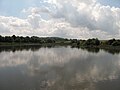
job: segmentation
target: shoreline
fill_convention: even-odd
[[[94,48],[107,49],[120,49],[120,46],[116,46],[106,45],[101,45],[95,46],[96,45],[91,45],[85,46],[87,45],[83,46],[84,45],[78,45],[74,44],[76,45],[69,43],[20,43],[22,44],[18,43],[1,43],[0,41],[0,47],[5,46],[70,46],[74,48]]]

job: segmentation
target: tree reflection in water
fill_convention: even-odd
[[[119,85],[120,79],[119,74],[120,76],[120,59],[119,54],[112,55],[98,48],[93,49],[91,48],[85,48],[81,49],[66,47],[53,47],[49,48],[43,47],[38,47],[34,46],[28,48],[22,47],[22,49],[17,49],[13,52],[12,53],[10,48],[5,49],[5,47],[2,52],[1,50],[0,57],[0,86],[0,90],[10,90],[8,89],[15,90],[65,90],[104,90],[109,88],[109,90],[117,90],[116,88],[120,89]],[[113,88],[112,84],[113,85],[114,83],[115,87]]]

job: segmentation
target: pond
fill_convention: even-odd
[[[42,47],[34,46],[29,47],[28,46],[24,47],[1,47],[0,50],[0,90],[120,90],[120,55],[118,51],[116,53],[112,50],[111,54],[109,50],[95,49],[85,49],[66,47],[61,46],[57,47]]]

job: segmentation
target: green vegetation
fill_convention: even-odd
[[[103,47],[101,48],[106,47],[119,47],[120,45],[120,40],[113,39],[109,40],[99,40],[96,38],[85,40],[74,39],[70,39],[55,37],[43,37],[31,36],[33,37],[25,36],[27,37],[19,36],[14,36],[16,35],[10,36],[1,36],[0,34],[0,46],[5,45],[46,45],[44,46],[48,45],[46,46],[53,45],[69,45],[73,47]]]
[[[57,37],[43,37],[31,36],[33,37],[25,36],[27,37],[19,36],[14,36],[16,35],[10,36],[1,36],[0,34],[0,45],[44,45],[53,44],[51,45],[56,44],[68,44],[69,42],[69,40],[67,39],[65,39]]]

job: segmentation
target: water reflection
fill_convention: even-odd
[[[114,55],[115,54],[119,54],[120,52],[120,48],[111,48],[113,49],[108,48],[104,48],[103,50],[109,53]]]
[[[29,50],[34,51],[38,50],[42,47],[44,47],[51,48],[56,46],[52,45],[48,45],[46,46],[44,45],[45,46],[38,45],[26,45],[22,46],[0,46],[0,52],[7,51],[13,51],[11,52],[20,51],[27,50],[28,51]]]
[[[36,51],[40,49],[41,48],[48,48],[61,47],[61,46],[57,45],[59,46],[51,45],[43,45],[45,46],[39,45],[28,45],[30,46],[25,45],[23,46],[0,46],[0,53],[6,51],[7,52],[11,52],[12,51],[13,52],[27,50],[27,51],[31,50],[32,51]],[[109,47],[99,48],[95,47],[97,48],[93,47],[76,47],[66,46],[62,46],[63,47],[67,47],[65,48],[70,47],[74,49],[75,48],[79,49],[86,50],[89,52],[95,53],[99,53],[100,50],[104,50],[104,51],[114,55],[115,54],[119,54],[120,52],[120,48],[118,47],[114,47],[116,48],[112,47],[111,48]]]
[[[14,52],[10,51],[4,51],[0,53],[0,90],[118,90],[120,89],[119,85],[120,81],[120,55],[118,54],[113,55],[105,52],[105,51],[98,49],[92,50],[87,48],[88,52],[84,49],[80,49],[67,47],[55,47],[53,48],[41,48],[33,50],[31,49],[24,49],[21,51],[19,50]],[[114,85],[115,87],[112,86]]]
[[[95,53],[99,53],[100,49],[101,48],[87,48],[83,47],[80,49],[87,50],[89,52]]]

